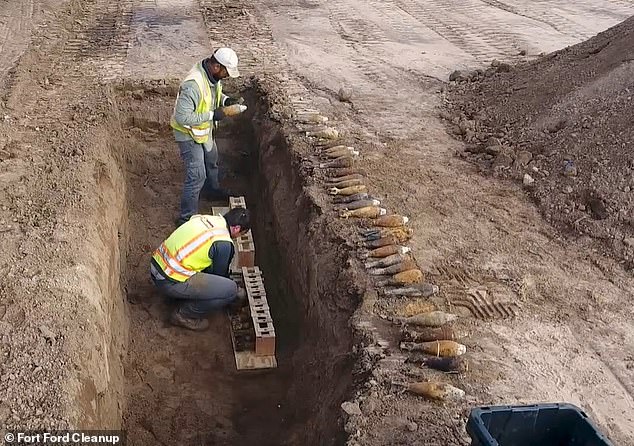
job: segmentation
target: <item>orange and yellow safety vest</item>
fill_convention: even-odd
[[[178,282],[184,282],[195,274],[211,266],[213,261],[209,256],[209,251],[213,243],[220,240],[232,241],[225,219],[221,216],[195,215],[174,231],[153,253],[153,258],[166,276]]]

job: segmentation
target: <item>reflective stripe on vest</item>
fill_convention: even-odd
[[[196,215],[178,228],[153,252],[153,258],[167,276],[176,281],[183,282],[195,274],[211,266],[213,261],[209,257],[209,250],[214,242],[222,240],[232,241],[223,216],[206,216]]]
[[[199,61],[190,71],[182,83],[190,80],[194,80],[199,88],[201,98],[195,110],[196,114],[203,114],[207,112],[213,115],[213,111],[221,106],[222,96],[222,85],[219,80],[215,85],[215,97],[212,99],[212,87],[201,63]],[[208,141],[212,128],[215,129],[217,125],[213,120],[211,115],[209,120],[195,126],[188,126],[179,124],[175,119],[173,113],[170,123],[171,127],[176,130],[190,135],[195,142],[202,144]]]

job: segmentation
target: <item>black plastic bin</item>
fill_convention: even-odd
[[[521,406],[501,406],[479,407],[472,409],[467,425],[467,431],[472,440],[471,446],[613,446],[611,442],[602,434],[582,410],[572,404],[560,403],[558,404],[541,404]]]

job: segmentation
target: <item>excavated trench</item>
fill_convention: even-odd
[[[130,444],[197,444],[321,445],[344,444],[340,405],[353,389],[352,331],[348,321],[357,305],[356,296],[350,294],[345,272],[346,252],[303,187],[298,168],[299,156],[288,146],[280,126],[267,118],[268,103],[253,90],[244,92],[250,110],[235,120],[222,123],[217,140],[220,152],[222,184],[245,198],[254,216],[253,231],[256,247],[256,263],[262,270],[277,334],[277,370],[236,372],[226,314],[212,315],[210,330],[199,334],[168,325],[169,305],[155,290],[149,279],[148,264],[151,252],[174,228],[182,180],[182,165],[168,123],[175,95],[175,86],[155,87],[127,85],[116,96],[125,143],[125,155],[122,168],[126,170],[129,232],[127,264],[124,279],[129,307],[129,349],[124,363],[125,381],[123,420]],[[210,211],[212,203],[201,201],[201,212]]]

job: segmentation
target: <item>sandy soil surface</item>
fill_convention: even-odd
[[[493,74],[500,69],[493,66],[483,73],[480,82],[457,82],[448,98],[449,108],[456,112],[458,126],[450,122],[451,131],[460,135],[468,142],[464,156],[477,161],[495,175],[516,178],[523,182],[525,174],[538,181],[526,185],[548,221],[577,237],[591,249],[600,249],[615,256],[630,271],[632,267],[632,214],[633,210],[631,197],[633,160],[629,148],[633,140],[629,113],[634,85],[631,81],[634,68],[631,44],[634,33],[634,21],[630,20],[578,45],[521,66],[511,72]],[[492,156],[488,151],[491,144],[499,146],[500,152]],[[475,121],[473,130],[468,129],[467,114]],[[592,246],[590,240],[602,242]],[[505,161],[510,155],[511,163]]]
[[[127,305],[123,297],[141,284],[143,255],[158,235],[131,231],[124,225],[126,181],[116,165],[132,145],[159,157],[170,148],[156,140],[157,130],[134,135],[114,112],[122,100],[112,84],[179,77],[207,49],[227,42],[240,53],[243,73],[264,78],[281,101],[272,115],[285,118],[307,109],[321,110],[344,135],[342,141],[358,147],[371,190],[390,210],[410,216],[415,235],[410,243],[419,266],[442,291],[430,302],[461,315],[457,327],[465,329],[471,372],[463,376],[448,376],[404,363],[405,355],[398,349],[398,330],[381,317],[397,313],[404,302],[376,298],[366,278],[358,276],[369,287],[357,323],[376,337],[376,344],[362,348],[377,361],[370,381],[350,399],[361,408],[344,417],[351,444],[455,445],[469,443],[463,428],[468,407],[479,404],[567,401],[581,405],[616,444],[634,444],[634,414],[632,278],[616,261],[549,226],[517,183],[481,176],[478,168],[455,156],[463,146],[449,135],[439,117],[444,83],[454,69],[486,68],[493,59],[514,63],[582,41],[634,14],[634,3],[626,1],[531,2],[467,1],[456,4],[446,1],[289,1],[259,0],[255,2],[72,0],[62,5],[37,2],[3,2],[0,17],[0,76],[4,80],[0,142],[0,239],[3,243],[0,264],[6,278],[0,285],[1,354],[0,359],[0,419],[5,427],[66,426],[119,425],[125,413],[134,424],[139,444],[239,439],[225,403],[233,398],[222,382],[222,372],[230,369],[229,351],[201,338],[199,348],[215,351],[218,392],[195,393],[195,386],[210,379],[203,366],[186,379],[176,359],[193,358],[182,336],[168,337],[170,345],[159,352],[160,336],[171,330],[160,325],[160,304]],[[178,423],[152,425],[143,417],[155,407],[144,403],[149,389],[171,385],[206,410],[219,411],[214,429],[197,436]],[[446,380],[467,391],[467,400],[458,403],[436,404],[397,392],[389,382],[415,379]],[[458,304],[473,294],[514,306],[518,316],[510,320],[495,314],[483,321]],[[147,222],[160,205],[155,191],[146,188],[143,157],[128,186],[146,206],[137,216]],[[157,96],[157,107],[134,111],[140,122],[165,122],[169,100]],[[121,403],[126,397],[107,390],[125,381],[129,394],[140,395],[128,413]],[[183,410],[174,391],[164,391],[159,398],[172,414]],[[318,202],[326,202],[319,171],[306,183]],[[128,290],[119,282],[124,264],[139,259],[128,280]],[[341,102],[336,98],[340,86],[353,88],[350,102]],[[157,336],[142,344],[137,327]],[[278,418],[263,418],[261,425],[284,426]],[[134,241],[129,253],[124,250],[113,240]],[[130,337],[132,358],[119,358]],[[193,422],[196,427],[207,422],[202,410]],[[135,361],[156,366],[136,372]],[[164,214],[156,224],[167,225],[172,216]],[[165,168],[177,176],[177,163]],[[285,444],[299,444],[299,433]],[[305,153],[307,167],[315,154]]]

